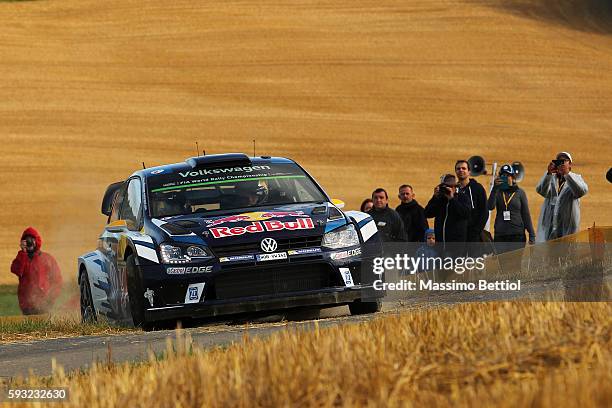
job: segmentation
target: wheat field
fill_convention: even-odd
[[[501,302],[464,304],[381,317],[371,321],[325,329],[283,331],[265,339],[247,337],[225,349],[203,350],[191,344],[188,337],[180,335],[164,356],[152,356],[147,364],[139,365],[96,366],[88,373],[67,375],[58,367],[51,379],[33,377],[15,382],[12,386],[64,386],[69,388],[70,399],[66,406],[99,408],[120,406],[141,407],[283,407],[396,406],[513,407],[527,406],[548,407],[609,407],[612,403],[612,306],[608,303],[555,303]]]
[[[342,199],[353,209],[377,186],[388,188],[396,206],[395,190],[402,183],[412,183],[423,205],[441,174],[450,171],[456,159],[478,154],[491,162],[523,161],[528,172],[521,186],[528,192],[534,223],[542,202],[533,189],[554,153],[566,149],[574,155],[576,172],[583,174],[591,189],[583,201],[582,228],[594,223],[612,225],[611,186],[604,178],[612,157],[612,40],[609,8],[604,1],[539,0],[283,1],[219,1],[52,0],[0,2],[0,186],[0,283],[16,282],[8,267],[16,252],[21,231],[31,224],[42,231],[46,249],[57,256],[66,279],[74,280],[76,256],[94,248],[105,221],[99,210],[104,187],[141,167],[180,161],[195,154],[195,141],[209,153],[241,151],[251,154],[256,139],[257,153],[293,157],[308,169],[333,197]]]

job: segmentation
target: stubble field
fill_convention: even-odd
[[[612,225],[612,187],[603,177],[612,160],[612,135],[612,23],[604,1],[536,0],[289,1],[284,2],[216,1],[58,0],[54,1],[0,2],[0,186],[0,283],[15,283],[9,269],[22,230],[30,224],[42,230],[45,248],[57,256],[66,279],[73,279],[77,255],[94,248],[105,219],[98,211],[104,188],[140,167],[180,161],[195,153],[195,140],[210,153],[234,151],[252,152],[252,140],[257,139],[257,153],[293,157],[306,167],[333,197],[342,198],[352,209],[378,185],[388,188],[394,197],[398,184],[413,183],[419,201],[424,205],[441,173],[450,171],[455,160],[479,153],[489,161],[523,161],[528,172],[522,186],[528,192],[534,223],[542,200],[534,192],[535,184],[556,152],[568,149],[575,157],[575,170],[584,176],[591,190],[583,202],[582,228],[594,223]]]

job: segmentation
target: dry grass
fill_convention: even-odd
[[[68,377],[59,368],[53,379],[29,378],[29,384],[63,385],[71,388],[70,406],[106,407],[271,406],[484,406],[506,407],[527,406],[555,407],[566,406],[610,406],[612,402],[612,305],[608,303],[508,303],[463,304],[453,307],[399,314],[359,324],[312,331],[292,330],[273,335],[270,339],[247,338],[228,348],[208,351],[189,348],[189,341],[179,340],[178,353],[170,353],[162,360],[152,358],[147,365],[97,366],[89,373]]]
[[[139,331],[139,330],[131,328],[116,326],[112,326],[106,323],[82,324],[79,316],[69,316],[59,315],[55,316],[43,315],[29,316],[0,317],[0,344],[11,342],[18,342],[80,336],[87,335],[108,335]]]
[[[533,189],[547,162],[556,151],[567,148],[576,158],[576,171],[584,175],[591,188],[583,203],[583,229],[594,222],[612,225],[610,188],[604,178],[612,152],[610,140],[612,101],[612,39],[608,35],[550,22],[568,0],[559,0],[553,13],[542,12],[553,0],[440,0],[387,1],[360,0],[251,2],[247,1],[195,1],[77,0],[0,3],[0,17],[3,40],[0,46],[0,123],[2,170],[0,174],[0,265],[8,265],[17,250],[19,234],[28,224],[41,228],[47,249],[57,256],[67,279],[74,279],[75,257],[94,248],[105,219],[98,213],[104,188],[142,166],[180,161],[193,153],[196,139],[210,153],[229,151],[251,152],[252,139],[257,139],[259,153],[293,157],[301,162],[334,197],[343,198],[352,209],[378,185],[389,188],[395,206],[395,187],[406,182],[414,184],[420,203],[426,201],[440,174],[448,171],[456,159],[478,153],[493,161],[522,160],[528,170],[523,186],[528,193],[534,219],[542,202]],[[5,266],[0,272],[1,283],[16,282]]]

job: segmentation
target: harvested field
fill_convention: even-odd
[[[74,280],[75,258],[93,247],[105,221],[98,208],[106,185],[126,177],[144,161],[149,166],[182,160],[195,153],[195,140],[210,153],[233,151],[252,152],[252,140],[257,139],[257,153],[293,157],[311,171],[333,197],[342,198],[353,208],[378,185],[393,192],[401,183],[413,183],[420,203],[426,201],[440,174],[450,170],[455,160],[479,153],[490,161],[522,160],[528,172],[522,186],[528,193],[534,220],[542,201],[533,190],[549,159],[560,149],[574,154],[576,171],[584,176],[591,189],[583,201],[582,228],[594,223],[612,225],[610,185],[603,178],[612,158],[612,78],[612,43],[609,8],[604,1],[534,0],[424,0],[378,2],[373,0],[276,2],[178,0],[174,2],[122,0],[55,0],[47,1],[0,2],[0,90],[1,190],[0,283],[15,283],[7,267],[17,251],[20,233],[28,224],[41,228],[45,248],[57,256],[67,280]]]
[[[154,355],[146,365],[97,366],[90,373],[67,377],[59,368],[53,378],[29,378],[27,385],[70,386],[70,406],[108,407],[126,405],[137,407],[182,406],[482,406],[500,407],[537,406],[549,407],[566,406],[603,407],[612,404],[612,320],[610,303],[518,303],[475,303],[388,316],[362,323],[312,331],[286,331],[264,340],[247,338],[227,348],[208,351],[190,348],[189,339],[182,338],[160,359]]]

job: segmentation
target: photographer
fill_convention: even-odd
[[[19,279],[18,293],[19,305],[24,315],[40,314],[49,312],[61,292],[62,279],[59,267],[55,259],[49,254],[41,251],[42,239],[36,229],[29,227],[22,233],[20,244],[20,250],[11,265],[11,272],[17,275]]]
[[[588,187],[581,175],[572,172],[571,168],[573,160],[569,152],[561,152],[549,163],[547,171],[536,187],[536,191],[545,198],[541,211],[538,224],[537,241],[542,242],[558,238],[575,233],[579,230],[580,222],[580,198],[588,193]]]
[[[526,242],[525,231],[529,233],[529,244],[535,243],[535,234],[529,210],[527,197],[524,191],[517,186],[514,180],[515,170],[510,164],[504,164],[499,171],[499,176],[495,180],[495,184],[488,200],[488,210],[496,209],[496,215],[494,227],[495,231],[494,241],[497,254],[523,248]]]
[[[428,218],[435,218],[434,226],[436,241],[441,244],[442,250],[445,254],[456,257],[465,255],[465,243],[467,239],[467,234],[468,222],[470,214],[470,205],[469,198],[464,194],[457,194],[457,184],[455,176],[450,173],[442,177],[442,183],[434,188],[434,193],[432,197],[425,208],[425,216]],[[445,243],[457,243],[448,246]]]

